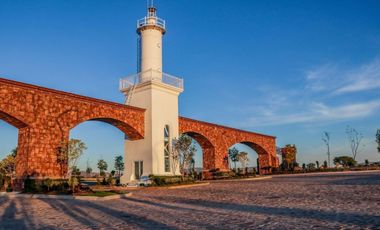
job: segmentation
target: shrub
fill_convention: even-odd
[[[4,175],[0,174],[0,190],[4,189],[5,190],[9,189],[7,188],[10,187],[11,183],[11,177]]]
[[[38,180],[32,179],[31,180],[29,176],[24,180],[24,187],[23,192],[26,193],[44,193],[52,191],[54,191],[58,193],[68,193],[68,189],[69,187],[67,180],[63,179],[52,179]]]
[[[214,172],[212,176],[213,176],[214,179],[224,179],[234,177],[236,174],[234,172],[230,171],[225,172],[219,171],[218,172]]]
[[[30,178],[28,175],[27,177],[24,181],[24,187],[23,192],[27,193],[31,193],[36,192],[37,189],[36,186],[35,180],[30,179]]]
[[[210,169],[209,172],[211,172],[211,173],[220,171],[220,169],[218,168],[214,169]]]
[[[0,175],[0,190],[3,188],[4,184],[4,177],[1,173]]]
[[[12,186],[11,188],[10,186],[6,188],[6,192],[12,192],[13,191]]]
[[[80,181],[78,177],[74,176],[72,176],[69,180],[69,184],[71,188],[72,191],[75,192],[80,184]]]
[[[115,180],[112,173],[111,173],[108,178],[107,180],[107,184],[110,185],[114,185],[115,184]]]
[[[194,181],[194,179],[189,177],[175,176],[159,176],[151,175],[148,177],[150,177],[153,183],[153,185],[160,186],[164,185],[173,184],[177,183]]]
[[[43,183],[43,184],[46,186],[48,193],[53,185],[53,180],[52,180],[48,178],[49,179],[45,179]]]
[[[256,176],[256,169],[253,169],[253,172],[252,174],[255,178]]]

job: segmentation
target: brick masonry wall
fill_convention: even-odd
[[[56,178],[60,177],[67,169],[62,167],[57,160],[59,148],[62,144],[68,141],[70,130],[81,123],[90,120],[95,120],[108,123],[118,128],[126,134],[130,139],[135,140],[143,138],[144,134],[144,109],[124,105],[92,98],[22,83],[0,78],[0,118],[19,129],[18,144],[18,149],[16,163],[16,174],[17,178],[22,178],[29,175],[35,178],[41,178],[45,177]]]
[[[69,140],[69,131],[80,123],[90,120],[95,120],[105,122],[118,128],[133,140],[143,139],[144,133],[144,109],[124,105],[92,98],[50,89],[0,78],[0,118],[18,129],[18,149],[16,163],[16,177],[21,179],[28,175],[34,178],[59,178],[67,171],[67,167],[58,163],[57,156],[61,145]],[[204,170],[217,169],[225,171],[229,170],[228,161],[228,148],[237,143],[243,143],[254,149],[258,154],[261,167],[271,166],[277,168],[279,160],[276,155],[276,148],[275,137],[236,129],[186,118],[180,117],[179,124],[180,133],[187,133],[201,145],[203,152]]]
[[[228,161],[228,149],[233,145],[237,143],[246,144],[258,153],[260,168],[264,168],[269,166],[274,167],[278,167],[278,158],[276,155],[276,137],[246,131],[204,122],[182,117],[179,118],[179,125],[180,133],[185,133],[194,138],[200,145],[203,151],[203,164],[204,170],[216,169],[218,168],[223,171],[229,170]],[[268,170],[260,169],[265,173],[269,172]]]

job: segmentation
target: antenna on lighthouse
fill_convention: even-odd
[[[156,8],[154,6],[153,0],[147,0],[147,9],[148,17],[156,17]]]
[[[147,9],[151,8],[155,8],[154,5],[154,1],[152,0],[147,0]]]

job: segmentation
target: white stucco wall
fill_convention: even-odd
[[[169,125],[170,129],[170,139],[178,137],[178,97],[181,91],[180,89],[161,83],[161,82],[152,81],[150,82],[146,82],[136,87],[135,91],[131,100],[131,105],[140,107],[146,109],[145,120],[145,137],[143,140],[133,141],[126,140],[125,145],[125,172],[121,182],[124,183],[135,179],[134,170],[134,161],[143,161],[143,175],[148,175],[152,174],[157,175],[173,175],[173,172],[165,172],[164,161],[164,129],[165,125]],[[177,167],[175,174],[179,175],[179,168]]]
[[[161,31],[157,29],[143,29],[141,33],[141,70],[143,81],[145,80],[144,77],[150,77],[150,73],[144,73],[151,69],[155,71],[162,72],[162,36],[163,36]]]

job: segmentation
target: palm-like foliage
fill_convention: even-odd
[[[240,151],[236,148],[234,147],[228,150],[228,155],[230,159],[234,164],[234,168],[236,172],[236,162],[240,160],[238,158],[239,152]]]

